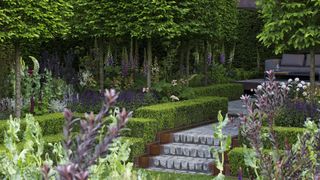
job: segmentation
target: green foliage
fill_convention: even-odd
[[[0,19],[0,24],[2,28],[0,32],[0,41],[4,41],[8,40],[16,43],[17,42],[25,40],[32,40],[41,38],[41,40],[55,37],[56,35],[63,34],[63,35],[67,33],[69,29],[65,20],[71,16],[72,16],[71,6],[69,2],[65,1],[55,1],[49,2],[45,0],[20,1],[18,2],[10,0],[1,2]]]
[[[164,82],[166,81],[161,81],[157,83],[154,84],[153,88],[156,92],[162,102],[167,102],[171,99],[172,101],[177,100],[185,100],[194,98],[195,95],[194,94],[193,90],[187,86],[187,80],[181,79],[179,80],[174,80],[170,83]],[[179,99],[175,99],[173,98],[174,96],[178,98]]]
[[[201,87],[193,88],[193,90],[194,92],[197,97],[206,96],[215,96],[226,97],[230,100],[236,100],[240,98],[240,97],[243,93],[243,88],[241,84],[233,84],[229,83],[231,84],[221,84],[213,85],[205,87]]]
[[[236,46],[234,59],[232,63],[233,67],[242,68],[249,70],[256,69],[257,65],[257,58],[262,65],[264,64],[264,60],[273,57],[274,55],[271,48],[263,47],[256,37],[261,31],[263,23],[259,17],[259,13],[255,10],[242,9],[238,9],[238,23],[237,27],[235,31],[237,34],[237,38],[233,41],[227,43],[227,48],[230,49],[233,45],[234,42]]]
[[[210,150],[212,151],[214,156],[215,156],[215,163],[218,170],[220,171],[217,177],[213,178],[216,180],[224,180],[225,177],[223,173],[225,160],[224,157],[224,153],[230,150],[231,146],[231,141],[232,143],[231,137],[232,136],[223,134],[223,128],[227,125],[229,120],[227,116],[224,119],[221,113],[221,111],[219,111],[217,119],[218,119],[218,125],[214,125],[213,127],[214,137],[215,140],[219,140],[219,149],[216,148],[218,147],[214,147]]]
[[[298,139],[298,135],[302,135],[305,130],[305,128],[291,127],[283,127],[275,126],[277,127],[273,127],[274,132],[276,136],[279,147],[279,149],[285,149],[285,143],[287,142],[291,144],[294,144]],[[264,148],[269,149],[272,147],[272,146],[269,139],[266,136],[263,140]],[[249,146],[249,144],[241,134],[240,132],[238,137],[240,144],[244,144]],[[268,132],[268,127],[263,127],[262,129],[262,133],[264,133],[264,134]]]
[[[149,119],[137,118],[133,118],[128,122],[127,127],[131,131],[125,136],[140,138],[144,139],[145,142],[151,142],[155,140],[155,135],[159,130],[158,121],[155,119]]]
[[[258,36],[259,40],[267,47],[274,45],[276,54],[281,53],[291,48],[300,49],[298,50],[312,48],[320,45],[320,31],[318,27],[319,21],[320,12],[318,10],[320,7],[320,3],[316,0],[309,0],[302,2],[289,1],[281,2],[283,1],[267,0],[258,0],[256,5],[260,8],[260,11],[264,24],[262,31]]]
[[[135,113],[135,117],[144,118],[150,118],[158,120],[158,125],[160,130],[174,128],[193,124],[201,122],[206,121],[213,118],[212,114],[217,114],[220,108],[223,112],[227,112],[227,98],[219,97],[203,97],[195,99],[178,102],[160,104],[139,108]]]
[[[34,117],[37,122],[38,122],[42,130],[42,133],[45,135],[52,135],[61,133],[63,129],[63,126],[65,122],[65,120],[62,114],[63,113],[52,113],[54,114],[49,114],[40,116],[36,116]],[[0,121],[0,145],[3,141],[2,142],[3,139],[5,130],[8,128],[8,123],[7,125],[8,120],[6,121]],[[26,124],[25,120],[22,120],[21,125],[21,130],[24,131],[26,126]],[[24,139],[22,133],[18,133],[19,140],[20,139]],[[75,131],[79,130],[78,129],[78,127],[73,130]]]
[[[302,112],[288,108],[284,107],[282,107],[277,110],[275,114],[275,118],[274,120],[276,125],[279,126],[296,127],[303,127],[304,123],[306,119],[304,112]]]
[[[41,178],[40,166],[42,166],[44,162],[42,156],[44,153],[44,142],[41,131],[41,127],[39,125],[32,116],[28,114],[26,117],[26,129],[24,132],[24,141],[22,145],[24,149],[20,150],[17,145],[20,140],[18,136],[18,132],[20,131],[20,120],[11,118],[8,122],[8,128],[5,132],[4,140],[5,146],[5,152],[0,154],[0,165],[1,163],[0,171],[0,176],[11,179],[37,179]]]
[[[131,151],[130,156],[128,160],[131,162],[133,162],[135,157],[137,157],[143,154],[144,154],[145,150],[145,143],[146,143],[144,139],[143,138],[127,137],[121,137],[121,141],[126,142],[124,141],[128,141],[131,145],[130,147]]]
[[[228,158],[230,166],[231,171],[231,175],[233,176],[237,176],[238,175],[239,167],[240,169],[240,166],[243,171],[243,174],[246,178],[248,175],[246,168],[244,157],[244,148],[236,147],[237,148],[233,148],[228,154]]]
[[[227,75],[227,70],[224,66],[223,64],[214,64],[211,68],[210,78],[213,82],[214,83],[220,84],[222,83],[226,83],[230,81],[230,79]]]
[[[131,179],[133,176],[133,163],[131,162],[127,162],[128,159],[130,154],[130,144],[128,140],[126,142],[122,142],[119,140],[115,140],[112,144],[110,148],[109,147],[110,152],[107,157],[103,158],[99,158],[98,163],[90,167],[90,175],[91,173],[90,179],[111,179],[109,180],[116,179]]]

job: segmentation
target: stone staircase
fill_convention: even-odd
[[[174,132],[166,132],[158,135],[159,141],[148,145],[148,153],[145,155],[139,158],[139,166],[155,171],[183,173],[192,173],[214,175],[219,171],[215,168],[214,163],[215,158],[210,150],[213,148],[219,148],[219,140],[213,138],[213,128],[212,126],[217,124],[208,124],[186,130]],[[237,140],[239,121],[237,119],[230,123],[223,129],[223,133],[233,137],[232,146],[237,146]],[[226,161],[227,157],[225,157]]]

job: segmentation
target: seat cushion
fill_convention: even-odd
[[[318,67],[320,67],[320,54],[316,54],[315,57],[315,65]],[[310,66],[311,59],[311,55],[309,54],[307,55],[306,66]]]
[[[304,62],[305,58],[304,54],[283,54],[281,61],[281,66],[296,66],[300,67],[304,66]]]
[[[280,67],[279,71],[288,72],[310,72],[310,67],[304,67],[290,66],[292,67],[286,66],[280,66]]]

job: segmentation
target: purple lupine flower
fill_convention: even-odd
[[[225,54],[223,53],[221,54],[220,55],[220,62],[221,64],[225,64]]]
[[[212,63],[212,54],[210,52],[207,57],[207,64],[210,66]]]

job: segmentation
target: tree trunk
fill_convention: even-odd
[[[229,60],[229,66],[231,69],[232,65],[232,64],[234,60],[235,53],[236,47],[236,43],[234,43],[232,49],[230,53]]]
[[[182,43],[181,47],[180,45],[180,54],[179,65],[179,69],[180,77],[183,77],[184,73],[183,71],[184,67],[184,55],[185,51],[184,48],[185,46],[183,44],[184,42],[180,42]]]
[[[139,40],[135,39],[135,46],[134,55],[134,59],[135,67],[138,68],[139,66],[139,46],[138,41]]]
[[[133,52],[134,47],[133,44],[133,39],[131,38],[130,42],[130,46],[129,59],[130,67],[129,68],[133,71],[135,69],[135,65],[134,61]]]
[[[103,57],[102,42],[100,39],[96,38],[94,40],[95,55],[95,59],[98,61],[99,65],[99,87],[102,93],[104,90],[104,61]]]
[[[187,45],[186,60],[186,77],[189,78],[190,74],[190,52],[191,50],[190,41],[188,41]]]
[[[314,95],[315,87],[315,52],[313,48],[310,51],[310,77],[311,91],[312,93],[311,94],[312,96]],[[314,97],[312,97],[310,97],[312,98]]]
[[[150,39],[148,39],[147,44],[147,87],[150,88],[151,88],[151,78],[152,74],[151,74],[152,58],[152,40]]]
[[[22,103],[21,86],[21,63],[20,61],[21,57],[21,53],[20,44],[16,44],[15,47],[15,75],[16,73],[15,80],[15,114],[17,118],[20,118],[21,116]]]
[[[208,52],[208,43],[209,42],[205,41],[204,46],[204,53],[203,57],[204,61],[204,74],[205,78],[204,81],[204,85],[208,85],[208,66],[207,62],[209,50]]]
[[[260,71],[260,65],[261,67],[260,62],[260,55],[258,47],[256,50],[257,56],[257,69],[259,73]]]

